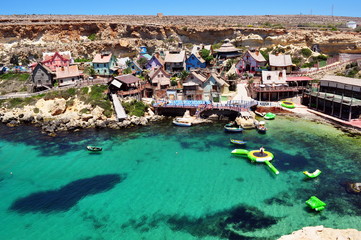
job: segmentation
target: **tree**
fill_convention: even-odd
[[[140,57],[137,61],[138,65],[143,69],[144,69],[146,64],[147,64],[148,60],[144,57]]]
[[[123,74],[131,74],[132,72],[131,68],[129,67],[123,70]]]
[[[18,56],[14,55],[13,55],[10,60],[10,63],[16,66],[20,65],[19,64],[19,60]]]
[[[179,77],[182,81],[186,79],[189,75],[189,73],[187,71],[183,70],[183,71],[179,73]]]
[[[215,58],[211,55],[210,54],[210,50],[204,49],[202,49],[199,53],[202,58],[207,62],[207,64],[213,60]]]
[[[305,57],[307,58],[311,56],[312,55],[312,51],[310,49],[306,48],[302,48],[301,50],[301,54]]]
[[[89,65],[85,67],[84,72],[85,73],[89,75],[89,76],[93,76],[97,74],[96,73],[93,67],[94,66]]]

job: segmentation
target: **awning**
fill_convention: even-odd
[[[117,87],[118,88],[120,88],[122,84],[122,83],[116,80],[114,80],[110,83],[113,85]]]
[[[286,81],[310,81],[314,79],[311,78],[306,76],[300,77],[290,77],[288,75]]]
[[[199,85],[193,82],[188,82],[190,83],[184,83],[183,86],[197,86]]]

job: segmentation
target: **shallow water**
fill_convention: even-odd
[[[61,134],[54,138],[42,135],[37,128],[24,126],[15,129],[0,125],[0,195],[3,199],[0,203],[0,239],[188,239],[275,239],[305,226],[322,225],[333,228],[354,228],[361,230],[360,213],[361,197],[346,193],[342,185],[346,181],[360,181],[361,161],[361,139],[350,136],[330,126],[294,118],[278,117],[272,121],[266,121],[269,131],[265,134],[259,134],[254,130],[248,130],[241,134],[228,134],[223,131],[223,123],[211,124],[187,128],[173,127],[169,121],[150,126],[128,130],[91,130]],[[277,177],[263,164],[254,164],[243,158],[231,156],[230,152],[234,149],[228,142],[231,137],[247,141],[247,150],[257,149],[262,146],[276,155],[272,163],[281,172]],[[328,204],[323,212],[315,213],[306,208],[305,202],[313,194]],[[305,179],[302,171],[314,171],[317,167],[323,172],[317,179]],[[86,145],[102,146],[104,150],[98,154],[90,153],[84,149]],[[240,237],[228,228],[237,232]]]

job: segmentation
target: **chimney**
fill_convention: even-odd
[[[156,52],[155,55],[155,57],[159,59],[160,57],[160,56],[159,52]]]
[[[258,49],[256,50],[255,51],[256,56],[260,55],[259,54],[259,50]]]

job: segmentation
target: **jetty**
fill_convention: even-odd
[[[114,107],[116,114],[117,119],[119,120],[123,120],[127,118],[127,114],[126,114],[124,109],[120,102],[119,98],[118,98],[117,94],[113,94],[111,95]]]

